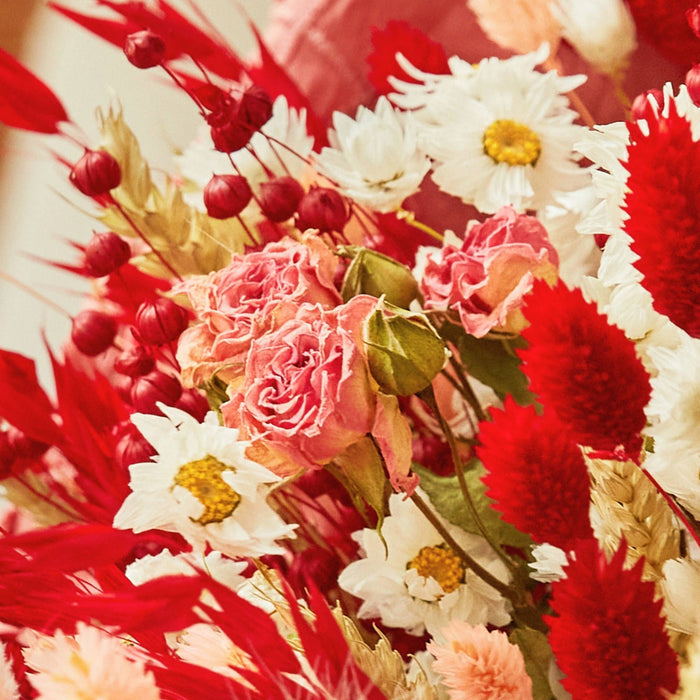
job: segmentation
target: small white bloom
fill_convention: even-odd
[[[666,618],[666,623],[671,629],[691,635],[700,635],[700,599],[697,594],[700,589],[700,562],[689,559],[666,560],[663,567],[663,578],[661,582],[664,600],[664,607],[663,611]]]
[[[585,80],[585,76],[560,77],[553,70],[545,74],[535,71],[535,66],[546,59],[549,47],[544,45],[536,52],[503,60],[492,58],[485,59],[475,68],[457,60],[449,61],[452,74],[432,79],[417,88],[405,83],[393,83],[405,94],[390,96],[399,107],[418,109],[414,114],[419,124],[419,143],[434,162],[432,178],[441,189],[486,213],[492,213],[508,203],[519,210],[538,209],[554,201],[558,193],[578,189],[587,184],[587,171],[579,167],[572,146],[586,129],[573,123],[577,115],[569,107],[565,93],[577,87]]]
[[[382,531],[388,550],[388,556],[377,532],[370,528],[354,534],[364,549],[364,558],[350,564],[340,573],[339,586],[363,600],[359,613],[360,618],[379,617],[386,626],[403,628],[412,634],[421,634],[426,630],[436,638],[451,619],[463,620],[473,625],[480,624],[506,625],[510,619],[507,600],[470,570],[465,570],[459,558],[444,542],[441,536],[412,502],[395,493],[389,500],[390,515],[384,521]],[[499,580],[508,582],[508,571],[482,538],[465,532],[440,518],[444,525],[461,547]]]
[[[374,111],[359,106],[354,120],[342,113],[336,111],[333,116],[334,131],[330,131],[329,138],[332,147],[323,149],[316,159],[319,171],[338,184],[343,193],[357,202],[381,212],[393,211],[399,208],[404,199],[416,192],[430,165],[428,158],[418,150],[415,124],[410,114],[395,111],[385,97],[380,97]]]
[[[69,637],[59,630],[53,637],[40,636],[24,653],[27,666],[37,672],[28,676],[31,683],[39,692],[39,700],[83,700],[87,698],[98,698],[102,700],[160,700],[160,693],[152,673],[145,670],[144,661],[134,658],[130,649],[119,640],[98,629],[79,623],[75,637]]]
[[[631,54],[637,47],[635,23],[626,3],[620,0],[554,0],[551,5],[552,13],[562,23],[563,35],[586,60],[598,71],[617,77],[627,68]]]
[[[166,417],[136,414],[131,419],[157,452],[153,462],[135,464],[130,467],[132,493],[126,499],[114,518],[114,527],[140,532],[155,529],[178,532],[199,551],[208,546],[231,557],[279,554],[284,551],[274,540],[291,536],[295,526],[285,524],[266,502],[270,484],[279,481],[279,477],[246,457],[247,442],[238,440],[238,431],[220,426],[215,414],[210,413],[201,424],[188,414],[180,410],[160,405]]]
[[[558,581],[567,578],[564,569],[568,562],[566,553],[557,547],[547,543],[543,543],[534,547],[531,552],[534,558],[533,562],[529,563],[529,567],[535,572],[529,575],[535,581],[546,583]]]

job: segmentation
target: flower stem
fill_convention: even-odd
[[[413,212],[399,208],[396,212],[396,214],[399,219],[404,221],[411,226],[423,232],[442,243],[444,239],[444,236],[434,229],[421,222],[417,221]]]
[[[456,374],[463,391],[463,395],[473,410],[478,421],[481,422],[487,420],[488,417],[479,402],[470,384],[462,366],[452,355],[449,361]]]

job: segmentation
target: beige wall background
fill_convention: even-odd
[[[118,97],[130,126],[138,137],[145,155],[156,166],[170,171],[173,145],[184,145],[193,137],[200,120],[192,104],[158,75],[133,68],[118,50],[105,44],[48,9],[42,0],[0,0],[0,45],[21,59],[56,91],[74,121],[96,142],[95,107],[106,107]],[[95,222],[78,208],[87,204],[65,181],[65,175],[52,158],[51,149],[77,157],[80,153],[66,149],[60,138],[14,132],[0,134],[0,269],[27,284],[72,313],[80,307],[80,280],[33,260],[30,256],[67,261],[71,260],[71,249],[65,240],[88,241]],[[43,329],[55,348],[70,330],[68,320],[8,282],[0,278],[0,346],[38,358],[41,375],[48,380],[41,335]],[[254,44],[243,11],[260,27],[264,26],[272,0],[197,0],[197,5],[238,50],[247,53],[253,49]],[[87,0],[63,0],[73,8],[84,11],[95,5]],[[174,0],[179,9],[187,11],[187,2]]]

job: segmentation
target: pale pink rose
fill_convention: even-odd
[[[507,332],[519,332],[524,327],[524,320],[520,311],[524,295],[531,289],[534,279],[541,278],[554,281],[557,275],[558,255],[548,239],[546,229],[535,217],[519,214],[508,205],[482,223],[472,224],[461,246],[445,245],[437,256],[429,255],[421,283],[421,290],[425,298],[425,308],[455,311],[466,331],[476,337],[482,337],[495,328]]]
[[[331,308],[342,301],[333,283],[338,259],[319,238],[310,235],[304,237],[301,243],[288,239],[268,244],[261,251],[235,256],[227,267],[204,276],[193,277],[180,284],[176,291],[187,293],[198,323],[185,331],[179,339],[177,357],[182,369],[183,381],[187,387],[200,385],[216,373],[225,382],[241,374],[246,355],[251,341],[292,315],[299,304],[307,302]]]
[[[505,632],[488,630],[484,625],[472,626],[460,620],[454,620],[440,632],[446,640],[445,644],[429,643],[427,649],[436,659],[432,668],[444,677],[443,683],[449,690],[449,700],[532,700],[532,682],[526,671],[522,653],[516,645],[510,643]]]
[[[331,310],[325,310],[318,305],[305,304],[299,307],[295,316],[275,329],[252,341],[247,358],[243,385],[230,387],[231,400],[221,406],[225,425],[237,428],[249,439],[262,442],[297,468],[319,469],[366,435],[375,434],[395,489],[411,490],[415,487],[417,478],[410,476],[410,431],[395,397],[381,394],[369,371],[363,343],[363,327],[367,318],[376,308],[377,298],[361,295]],[[292,470],[288,464],[281,467],[286,474]]]

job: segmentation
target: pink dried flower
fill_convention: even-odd
[[[448,687],[450,700],[532,700],[532,682],[526,671],[523,657],[519,648],[509,642],[506,633],[499,631],[490,631],[483,625],[472,626],[460,620],[453,620],[441,631],[447,642],[443,646],[431,641],[428,645],[428,650],[437,659],[432,667],[444,677],[443,683]]]

